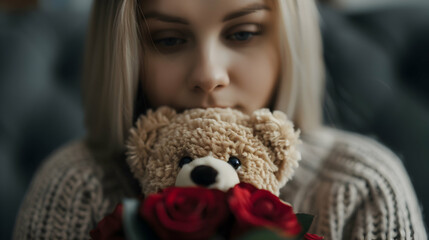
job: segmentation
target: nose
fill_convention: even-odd
[[[218,174],[217,170],[209,166],[202,165],[194,168],[191,173],[191,178],[194,182],[195,184],[200,185],[206,187],[216,182],[216,178]]]
[[[214,91],[225,87],[229,85],[230,81],[228,74],[227,66],[227,61],[226,56],[219,46],[212,42],[205,45],[196,50],[196,56],[193,62],[192,71],[190,75],[189,81],[191,89],[195,91],[201,91],[205,93],[210,93]]]

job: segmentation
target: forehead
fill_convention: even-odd
[[[229,14],[241,11],[254,11],[254,9],[260,9],[271,10],[273,7],[273,0],[142,0],[140,2],[140,6],[145,14],[156,12],[159,13],[172,15],[192,21],[211,20],[220,22],[224,20]]]

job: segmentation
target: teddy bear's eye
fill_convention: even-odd
[[[234,169],[238,169],[241,165],[241,161],[236,157],[233,156],[229,158],[228,162]]]
[[[189,163],[192,162],[193,159],[191,157],[187,156],[186,156],[182,158],[179,163],[179,167],[182,168],[184,165]]]

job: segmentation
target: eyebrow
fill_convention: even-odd
[[[252,4],[241,9],[228,14],[222,19],[222,22],[224,22],[240,17],[262,10],[272,11],[271,10],[268,6],[264,4],[256,3],[257,4]],[[161,21],[180,24],[189,25],[189,23],[186,19],[179,17],[169,15],[155,11],[150,11],[148,12],[143,14],[143,15],[146,20],[149,19],[153,18]]]
[[[264,10],[271,11],[271,10],[268,6],[264,4],[256,3],[257,4],[252,4],[246,7],[234,12],[228,14],[224,17],[222,21],[224,22],[243,16],[253,13],[257,11]]]

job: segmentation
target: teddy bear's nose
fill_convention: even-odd
[[[217,170],[209,166],[202,165],[194,168],[191,173],[191,178],[197,185],[208,186],[214,183],[218,174]]]

